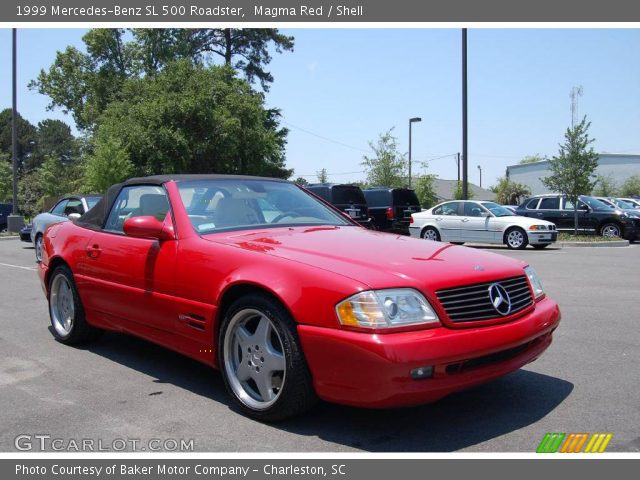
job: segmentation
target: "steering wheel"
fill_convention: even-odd
[[[287,217],[291,217],[295,218],[300,216],[297,212],[291,211],[286,211],[276,216],[271,222],[272,223],[277,223],[281,220]]]

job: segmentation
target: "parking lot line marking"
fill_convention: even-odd
[[[16,268],[31,271],[35,271],[38,270],[34,267],[28,267],[10,264],[2,263],[0,261],[0,266],[2,266]]]

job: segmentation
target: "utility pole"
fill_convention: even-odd
[[[456,159],[457,167],[457,178],[458,184],[460,181],[460,152],[458,152],[457,155]]]
[[[462,129],[463,137],[462,141],[463,145],[462,160],[462,195],[464,200],[468,200],[468,165],[467,132],[467,29],[463,27],[462,32]]]
[[[14,233],[18,233],[23,225],[23,220],[22,216],[18,215],[17,185],[18,158],[17,129],[17,84],[16,80],[17,76],[17,29],[13,27],[12,32],[13,47],[12,48],[12,183],[12,212],[7,219],[7,231]]]

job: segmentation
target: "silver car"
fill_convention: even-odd
[[[101,196],[97,195],[83,196],[85,195],[73,195],[67,196],[60,199],[50,211],[39,214],[35,217],[32,224],[31,237],[35,249],[36,261],[40,262],[42,258],[42,247],[43,235],[47,227],[52,224],[61,222],[80,217],[90,209],[100,200]]]
[[[428,210],[413,214],[410,226],[410,235],[417,238],[461,244],[466,242],[504,244],[511,249],[524,249],[528,244],[537,249],[542,249],[557,241],[557,233],[555,224],[545,220],[529,218],[515,215],[505,207],[489,201],[448,201],[440,204]]]

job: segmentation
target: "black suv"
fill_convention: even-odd
[[[372,224],[369,215],[366,200],[362,191],[357,185],[345,184],[337,184],[324,183],[320,184],[312,184],[305,187],[305,188],[334,206],[344,212],[355,221],[364,227],[371,228]]]
[[[591,233],[606,236],[619,236],[633,242],[640,237],[640,217],[609,206],[593,197],[580,195],[578,203],[578,228],[581,233]],[[574,204],[563,195],[555,194],[546,194],[527,198],[516,210],[517,215],[543,219],[555,223],[558,231],[572,231],[574,227]]]
[[[419,201],[414,190],[406,188],[377,187],[364,190],[364,194],[369,207],[369,214],[372,218],[373,223],[375,228],[382,231],[387,231],[409,235],[409,226],[412,214],[421,211]]]

